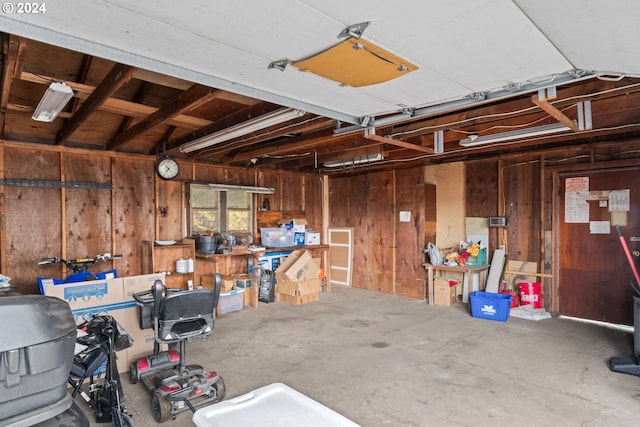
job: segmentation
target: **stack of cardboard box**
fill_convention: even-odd
[[[322,282],[319,277],[320,273],[320,269],[309,251],[294,250],[281,264],[275,272],[277,283],[276,289],[277,293],[277,300],[287,302],[293,304],[302,304],[318,300],[322,287]]]

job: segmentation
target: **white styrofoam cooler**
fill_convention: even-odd
[[[193,421],[197,427],[228,427],[233,426],[254,427],[274,426],[283,427],[331,427],[335,426],[354,427],[359,427],[359,425],[312,399],[282,383],[273,383],[232,399],[227,400],[197,410],[193,416]]]

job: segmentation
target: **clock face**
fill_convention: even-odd
[[[170,158],[164,158],[157,163],[157,172],[160,177],[164,179],[172,179],[176,177],[179,172],[179,168],[177,163],[174,159]]]

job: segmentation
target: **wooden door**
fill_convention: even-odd
[[[341,285],[351,286],[353,249],[353,228],[349,227],[339,228],[328,228],[328,237],[330,248],[330,281],[332,285],[336,284]]]
[[[629,325],[633,323],[632,312],[634,291],[629,284],[633,276],[616,231],[613,225],[607,230],[607,221],[612,221],[611,200],[584,200],[584,195],[578,194],[581,190],[609,192],[613,190],[629,190],[629,211],[612,214],[615,223],[617,217],[626,218],[626,224],[620,227],[631,250],[640,249],[640,168],[624,170],[611,170],[596,172],[565,174],[559,176],[559,202],[555,205],[560,208],[556,215],[559,220],[559,240],[558,244],[559,264],[559,313],[563,315],[612,323]],[[595,194],[591,192],[591,198],[596,198]],[[620,206],[613,209],[625,209]]]

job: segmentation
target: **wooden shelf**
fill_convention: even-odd
[[[152,241],[143,241],[142,250],[142,268],[143,274],[149,274],[159,272],[166,272],[165,286],[172,288],[178,288],[187,289],[189,279],[195,287],[197,285],[195,280],[197,267],[195,248],[195,240],[191,239],[184,239],[173,245],[159,245]],[[176,272],[176,261],[182,258],[191,258],[194,262],[194,271],[187,273],[180,273]]]

